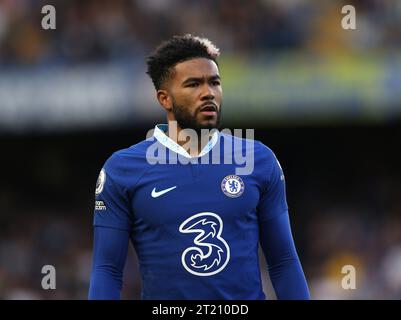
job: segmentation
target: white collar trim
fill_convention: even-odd
[[[166,132],[168,131],[168,124],[159,124],[155,126],[155,127],[153,136],[163,145],[168,148],[177,153],[188,158],[196,158],[201,157],[210,151],[214,147],[218,140],[218,136],[219,136],[218,132],[215,132],[212,137],[202,150],[198,156],[193,157],[182,147],[173,140],[167,136]]]

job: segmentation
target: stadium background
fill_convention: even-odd
[[[208,37],[221,48],[222,56],[220,61],[224,94],[223,128],[255,128],[255,137],[275,150],[285,171],[287,182],[287,194],[294,236],[313,299],[399,299],[401,295],[401,125],[401,4],[398,0],[328,1],[296,0],[214,1],[168,0],[92,0],[80,1],[0,0],[0,299],[86,299],[91,263],[94,186],[102,164],[112,152],[142,140],[155,123],[165,122],[163,112],[156,102],[151,83],[145,74],[144,57],[162,40],[174,34],[191,33]],[[140,286],[136,259],[132,249],[127,260],[123,299],[137,298]],[[41,287],[41,267],[46,264],[55,265],[57,272],[57,290],[44,291]],[[355,5],[357,13],[357,30],[342,30],[341,25],[341,7],[346,4]],[[57,29],[41,30],[41,7],[46,4],[53,4],[57,11]],[[357,290],[341,289],[341,266],[353,264],[357,271]]]

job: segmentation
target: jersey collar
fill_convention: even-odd
[[[155,126],[154,132],[154,136],[161,144],[175,152],[179,154],[188,158],[196,158],[201,157],[208,153],[215,145],[217,143],[219,134],[215,132],[212,137],[202,150],[198,156],[193,157],[182,147],[170,138],[168,137],[166,133],[168,130],[168,124],[159,124]]]

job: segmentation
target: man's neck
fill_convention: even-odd
[[[212,137],[211,131],[207,130],[206,129],[205,133],[199,132],[199,133],[194,130],[188,130],[180,128],[178,125],[172,125],[171,126],[169,122],[167,132],[165,132],[168,137],[174,141],[184,149],[191,157],[195,157],[199,155],[203,149]]]

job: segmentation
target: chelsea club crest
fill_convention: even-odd
[[[243,181],[239,176],[235,175],[228,175],[222,180],[221,184],[221,188],[224,194],[227,196],[232,198],[236,198],[242,195],[244,191],[245,186]]]

